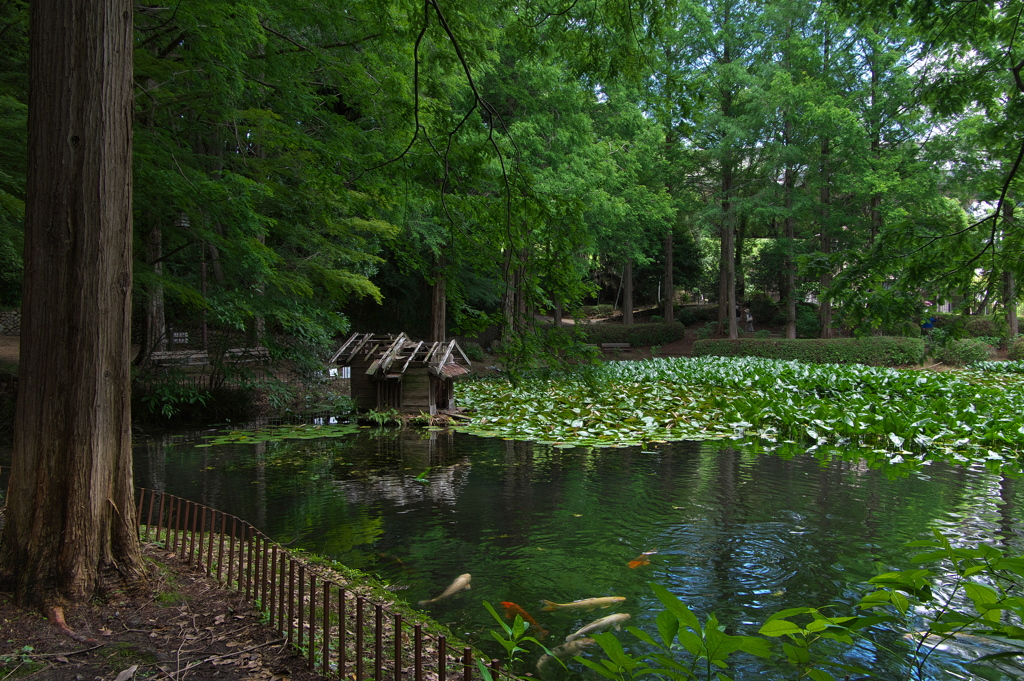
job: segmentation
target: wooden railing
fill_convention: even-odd
[[[297,558],[242,519],[163,492],[140,488],[138,492],[138,524],[142,541],[162,543],[165,549],[203,570],[223,587],[236,590],[263,612],[268,621],[306,659],[309,667],[326,677],[371,681],[471,681],[479,676],[471,647],[463,647],[461,651],[450,649],[446,636],[426,633],[422,624],[406,622],[401,614],[393,612],[388,605],[358,594],[325,569]],[[490,660],[486,667],[494,679],[500,675],[498,660]]]

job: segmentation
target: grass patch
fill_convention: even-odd
[[[0,656],[0,678],[5,679],[12,678],[22,678],[35,673],[45,667],[44,663],[35,660],[31,657],[35,649],[30,645],[26,645],[16,650]]]
[[[155,651],[150,649],[142,648],[130,643],[124,642],[114,642],[105,646],[98,653],[111,662],[116,662],[128,664],[133,663],[143,665],[149,665],[154,664],[159,661]]]

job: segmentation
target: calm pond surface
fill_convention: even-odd
[[[702,616],[714,612],[731,633],[753,633],[768,616],[780,609],[852,600],[849,584],[865,581],[883,568],[910,569],[907,541],[927,537],[935,526],[965,545],[985,541],[1020,552],[1022,516],[1014,481],[977,470],[932,466],[927,474],[892,480],[859,464],[837,461],[824,465],[810,455],[789,460],[739,451],[718,444],[683,442],[661,444],[655,449],[567,449],[446,432],[378,431],[343,438],[197,447],[199,437],[179,434],[140,438],[135,452],[137,484],[170,492],[246,518],[284,545],[325,555],[399,586],[398,596],[412,603],[437,596],[461,573],[472,573],[472,589],[425,607],[432,616],[497,657],[499,652],[488,633],[495,624],[481,603],[517,602],[550,631],[549,646],[594,619],[615,611],[631,613],[631,624],[655,633],[654,619],[661,608],[648,583],[662,583]],[[542,599],[561,602],[600,596],[625,596],[620,608],[585,613],[541,612]],[[857,662],[898,679],[896,656],[866,645],[854,654]],[[780,679],[794,676],[791,669],[773,671],[753,657],[732,672],[743,679],[767,672]],[[936,657],[935,678],[972,678],[952,660]],[[642,553],[654,551],[649,564],[629,567]],[[628,646],[635,639],[623,631],[619,638]]]
[[[454,632],[499,657],[489,633],[496,626],[481,603],[517,602],[551,632],[545,643],[552,647],[584,624],[613,612],[631,613],[631,624],[656,633],[654,618],[662,609],[648,583],[664,584],[702,617],[714,611],[730,633],[754,634],[762,622],[780,609],[854,600],[849,587],[887,569],[911,568],[906,541],[928,537],[935,526],[965,545],[985,541],[1020,553],[1023,515],[1015,481],[978,470],[931,466],[927,474],[892,480],[857,463],[834,461],[824,466],[810,455],[789,460],[744,452],[714,443],[680,442],[620,449],[561,448],[439,431],[379,430],[340,438],[201,447],[201,432],[138,436],[135,452],[136,483],[184,497],[245,518],[282,544],[320,554],[378,576],[398,587],[397,596],[413,603],[438,596],[460,573],[472,573],[472,588],[424,608]],[[561,603],[598,596],[625,596],[621,607],[587,613],[541,612],[542,599]],[[900,678],[898,654],[864,644],[851,659],[888,678]],[[795,678],[794,672],[751,657],[729,673],[738,678]],[[934,656],[933,678],[976,678],[950,657]],[[646,565],[629,566],[642,553],[656,550]],[[618,637],[629,647],[635,639],[624,631]],[[9,451],[0,456],[6,474]],[[532,670],[534,655],[522,671]]]

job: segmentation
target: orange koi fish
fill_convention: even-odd
[[[636,559],[632,560],[628,563],[628,567],[632,569],[642,566],[650,564],[650,560],[646,557],[657,553],[657,549],[650,551],[641,553]]]
[[[509,619],[514,619],[516,615],[529,624],[537,633],[539,638],[546,636],[549,632],[541,627],[534,618],[527,613],[522,607],[512,602],[500,602],[505,610],[505,617]]]

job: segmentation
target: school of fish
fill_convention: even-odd
[[[594,621],[566,636],[565,643],[550,650],[550,654],[546,654],[540,657],[537,663],[537,671],[542,673],[545,667],[555,660],[563,661],[578,655],[587,647],[596,642],[588,636],[611,628],[620,629],[623,622],[631,618],[629,613],[615,613]],[[605,596],[578,600],[567,603],[557,603],[546,600],[541,601],[545,605],[539,610],[546,612],[561,610],[591,612],[596,609],[603,609],[623,603],[626,599],[619,596]],[[549,633],[522,607],[512,601],[501,601],[501,605],[504,609],[506,618],[512,619],[517,616],[530,625],[531,631],[541,639]],[[418,601],[421,607],[434,603],[460,592],[471,588],[471,574],[466,573],[459,576],[439,595],[434,598]],[[657,551],[641,553],[641,559]],[[632,560],[628,567],[634,567]]]

